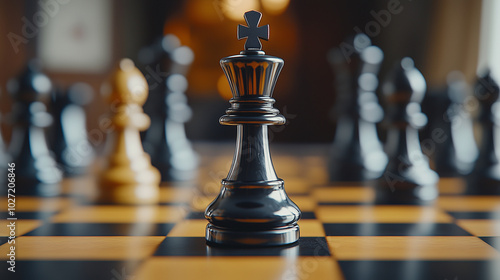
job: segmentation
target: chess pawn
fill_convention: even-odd
[[[499,99],[500,93],[500,89],[498,84],[489,71],[479,79],[475,86],[474,95],[479,102],[480,108],[478,119],[481,125],[482,130],[479,156],[475,164],[473,171],[467,179],[467,192],[473,194],[491,194],[500,195],[500,160],[499,155],[500,143],[498,139],[498,134],[500,127],[500,103]]]
[[[439,118],[433,122],[433,127],[431,127],[431,138],[434,130],[445,136],[442,141],[436,141],[436,146],[434,150],[434,155],[435,171],[441,176],[459,176],[469,174],[472,170],[478,155],[477,147],[474,138],[473,123],[465,103],[468,97],[469,87],[462,73],[455,70],[448,75],[448,82],[447,93],[444,97],[444,104],[437,102],[442,107],[446,108],[446,112]]]
[[[158,170],[151,165],[149,156],[144,152],[140,138],[139,131],[147,129],[150,124],[150,119],[143,111],[142,106],[146,100],[148,93],[148,86],[145,78],[130,59],[122,59],[111,79],[111,90],[109,99],[112,109],[111,122],[114,128],[108,137],[108,148],[111,148],[111,152],[107,159],[106,167],[99,177],[98,185],[100,189],[99,202],[123,204],[152,204],[158,202],[160,177]]]
[[[349,64],[340,49],[333,49],[328,57],[336,73],[337,99],[336,106],[337,124],[336,133],[329,159],[329,173],[331,181],[364,181],[380,177],[387,163],[387,157],[379,140],[376,125],[383,117],[383,112],[375,92],[378,86],[377,74],[383,58],[383,52],[377,46],[370,46],[370,39],[364,34],[357,34],[352,41],[352,45],[355,51],[351,54]]]
[[[70,176],[85,174],[89,165],[93,162],[94,154],[93,149],[88,141],[86,123],[86,115],[83,107],[92,101],[93,91],[91,87],[84,83],[78,83],[71,86],[65,94],[59,90],[53,92],[51,103],[51,111],[55,121],[51,129],[53,141],[52,146],[54,152],[57,160],[63,168],[66,174]]]
[[[211,244],[225,245],[266,246],[291,244],[299,240],[299,228],[297,224],[301,214],[300,210],[288,197],[284,189],[284,181],[278,178],[274,169],[270,155],[268,137],[268,125],[283,125],[286,119],[272,105],[275,101],[272,97],[272,92],[284,62],[281,58],[266,55],[262,50],[258,37],[268,39],[268,26],[257,27],[261,17],[259,12],[251,11],[244,14],[249,28],[239,25],[238,35],[239,39],[249,36],[244,49],[240,54],[221,59],[220,63],[232,90],[233,97],[230,101],[231,106],[219,120],[222,125],[237,125],[237,145],[231,168],[227,177],[223,180],[220,194],[206,209],[205,216],[209,222],[206,232],[206,240]]]
[[[159,169],[163,181],[178,181],[192,179],[196,174],[196,169],[198,165],[198,157],[192,148],[191,144],[186,135],[184,124],[191,118],[192,112],[187,102],[187,98],[184,92],[187,90],[188,83],[185,75],[194,58],[194,54],[188,46],[182,46],[176,35],[168,34],[158,43],[142,51],[141,56],[144,64],[156,60],[161,64],[159,69],[168,68],[169,70],[164,72],[169,73],[165,80],[160,82],[155,82],[145,107],[146,112],[151,116],[151,127],[146,131],[143,141],[145,151],[150,153],[152,164]],[[150,72],[151,68],[146,68],[145,73]]]
[[[382,177],[376,181],[377,203],[425,203],[434,200],[438,195],[436,184],[439,178],[437,174],[429,168],[429,164],[422,152],[418,133],[418,129],[423,127],[427,122],[427,118],[421,111],[420,104],[425,96],[426,84],[424,77],[414,66],[413,60],[405,57],[390,74],[382,88],[386,106],[386,114],[388,130],[386,145],[386,151],[389,157],[389,162]]]
[[[44,101],[48,98],[52,88],[52,84],[48,77],[40,71],[40,67],[36,61],[30,61],[22,74],[16,79],[10,80],[7,86],[10,93],[14,101],[13,107],[10,118],[13,124],[12,131],[12,136],[9,147],[9,152],[15,165],[16,181],[16,194],[46,196],[55,196],[61,194],[61,189],[62,171],[58,168],[46,141],[45,128],[51,125],[53,119],[47,112]]]

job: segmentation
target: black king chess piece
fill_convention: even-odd
[[[244,246],[270,246],[291,244],[299,240],[299,229],[297,222],[301,215],[299,208],[289,199],[284,189],[284,181],[278,178],[274,169],[270,155],[268,137],[268,125],[283,125],[286,119],[272,106],[275,101],[271,96],[284,62],[281,58],[265,55],[259,39],[269,40],[269,25],[258,27],[262,14],[255,11],[245,12],[245,17],[248,27],[238,25],[238,40],[246,37],[245,50],[236,55],[221,59],[220,63],[229,82],[232,92],[231,106],[219,120],[222,125],[237,125],[237,144],[232,164],[227,178],[223,179],[220,195],[206,208],[205,216],[209,223],[206,230],[206,239],[209,244]]]
[[[500,195],[500,158],[499,156],[500,142],[496,136],[500,128],[500,88],[497,82],[492,76],[490,70],[481,76],[475,86],[474,95],[480,103],[480,109],[478,119],[482,127],[482,133],[479,156],[472,172],[467,179],[467,192],[471,194],[489,194]]]
[[[380,177],[387,163],[387,157],[383,150],[383,147],[378,137],[376,124],[383,119],[383,110],[380,106],[375,92],[378,86],[377,74],[383,58],[382,49],[372,45],[368,36],[360,33],[353,37],[351,44],[354,50],[347,61],[344,53],[339,49],[333,49],[329,54],[329,61],[333,67],[336,75],[337,100],[335,110],[337,124],[336,133],[329,159],[329,175],[331,181],[362,181],[374,179]]]
[[[387,81],[383,85],[382,89],[386,105],[386,118],[388,129],[386,145],[386,151],[389,157],[389,162],[381,178],[376,181],[377,203],[400,203],[423,204],[433,201],[438,195],[437,187],[438,175],[430,169],[427,158],[423,155],[417,130],[427,124],[427,117],[422,113],[420,104],[424,97],[426,90],[426,83],[424,77],[415,67],[412,58],[404,58],[390,74]]]
[[[41,72],[39,67],[35,61],[31,61],[27,66],[23,73],[16,79],[10,80],[7,86],[10,93],[14,100],[14,104],[10,118],[13,123],[13,127],[12,136],[9,147],[9,152],[12,157],[12,161],[16,166],[15,170],[16,176],[16,193],[20,194],[44,196],[54,196],[60,194],[61,190],[60,182],[62,179],[62,171],[58,168],[46,141],[45,128],[49,126],[52,122],[52,117],[46,111],[46,106],[43,99],[47,99],[52,88],[52,84],[48,77]]]

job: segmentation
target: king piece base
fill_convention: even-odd
[[[278,246],[291,245],[299,241],[299,226],[296,224],[279,228],[261,231],[237,230],[218,227],[208,223],[206,230],[206,240],[209,245],[230,246],[255,247],[263,246]]]

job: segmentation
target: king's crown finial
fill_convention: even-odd
[[[269,38],[269,25],[258,27],[258,25],[263,15],[259,12],[251,10],[245,13],[244,16],[246,22],[248,26],[238,25],[237,35],[238,41],[244,38],[248,38],[245,44],[245,50],[262,50],[262,45],[259,38],[263,39],[267,41]]]

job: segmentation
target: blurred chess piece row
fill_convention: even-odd
[[[108,158],[107,173],[100,177],[105,189],[101,194],[100,200],[117,203],[153,203],[157,201],[158,188],[153,170],[160,170],[162,181],[188,180],[194,177],[198,164],[198,158],[186,136],[184,125],[192,115],[185,93],[188,84],[185,76],[194,57],[193,53],[188,47],[182,46],[175,35],[167,35],[149,50],[149,62],[147,61],[148,53],[143,51],[140,56],[144,60],[143,64],[153,65],[156,82],[151,89],[149,104],[145,109],[151,116],[151,128],[144,135],[144,146],[151,156],[151,161],[156,168],[145,167],[150,160],[148,155],[144,153],[139,132],[147,129],[150,125],[149,117],[142,112],[142,106],[148,95],[148,75],[144,76],[129,59],[121,61],[113,76],[114,81],[111,96],[112,114],[107,116],[112,120],[114,129],[108,137],[115,155]],[[90,143],[87,131],[86,108],[95,96],[91,87],[84,83],[76,83],[65,89],[54,86],[48,76],[44,74],[38,60],[31,60],[19,76],[10,80],[6,88],[13,101],[12,110],[1,120],[12,127],[12,136],[7,146],[0,137],[0,156],[2,166],[7,166],[7,162],[16,162],[17,194],[48,196],[56,196],[62,193],[61,183],[64,176],[77,176],[90,174],[89,168],[95,161],[94,145]],[[131,91],[126,86],[118,84],[117,79],[126,84],[144,80],[146,93]],[[143,182],[144,177],[138,170],[149,170],[151,182]],[[142,187],[151,186],[149,191],[138,192],[133,190],[133,185]],[[127,185],[128,191],[118,190],[121,185]],[[133,130],[137,132],[138,142],[136,144]]]
[[[427,91],[425,79],[415,67],[411,58],[403,58],[389,74],[382,86],[379,86],[377,73],[383,58],[383,53],[378,47],[372,46],[368,37],[363,34],[358,34],[346,41],[350,49],[333,49],[328,57],[336,76],[337,101],[333,111],[336,122],[336,131],[330,155],[328,168],[331,181],[354,182],[375,180],[377,195],[377,201],[387,203],[421,203],[430,202],[438,196],[437,183],[439,176],[446,177],[466,176],[468,193],[481,194],[500,194],[500,162],[497,152],[500,141],[495,135],[500,127],[499,106],[499,87],[489,72],[479,78],[472,97],[470,88],[462,74],[458,72],[452,72],[448,77],[445,94],[435,94],[427,97],[427,111],[430,117],[429,126],[432,149],[426,149],[427,155],[423,153],[418,131],[428,123],[427,117],[422,111],[421,104]],[[482,129],[479,153],[474,136],[474,125],[469,104],[474,104],[476,100],[480,107],[477,123]],[[380,131],[386,135],[384,151],[378,136]],[[376,93],[379,89],[382,94],[384,107],[380,107]],[[430,170],[431,163],[436,171]],[[383,119],[382,124],[376,126]]]

